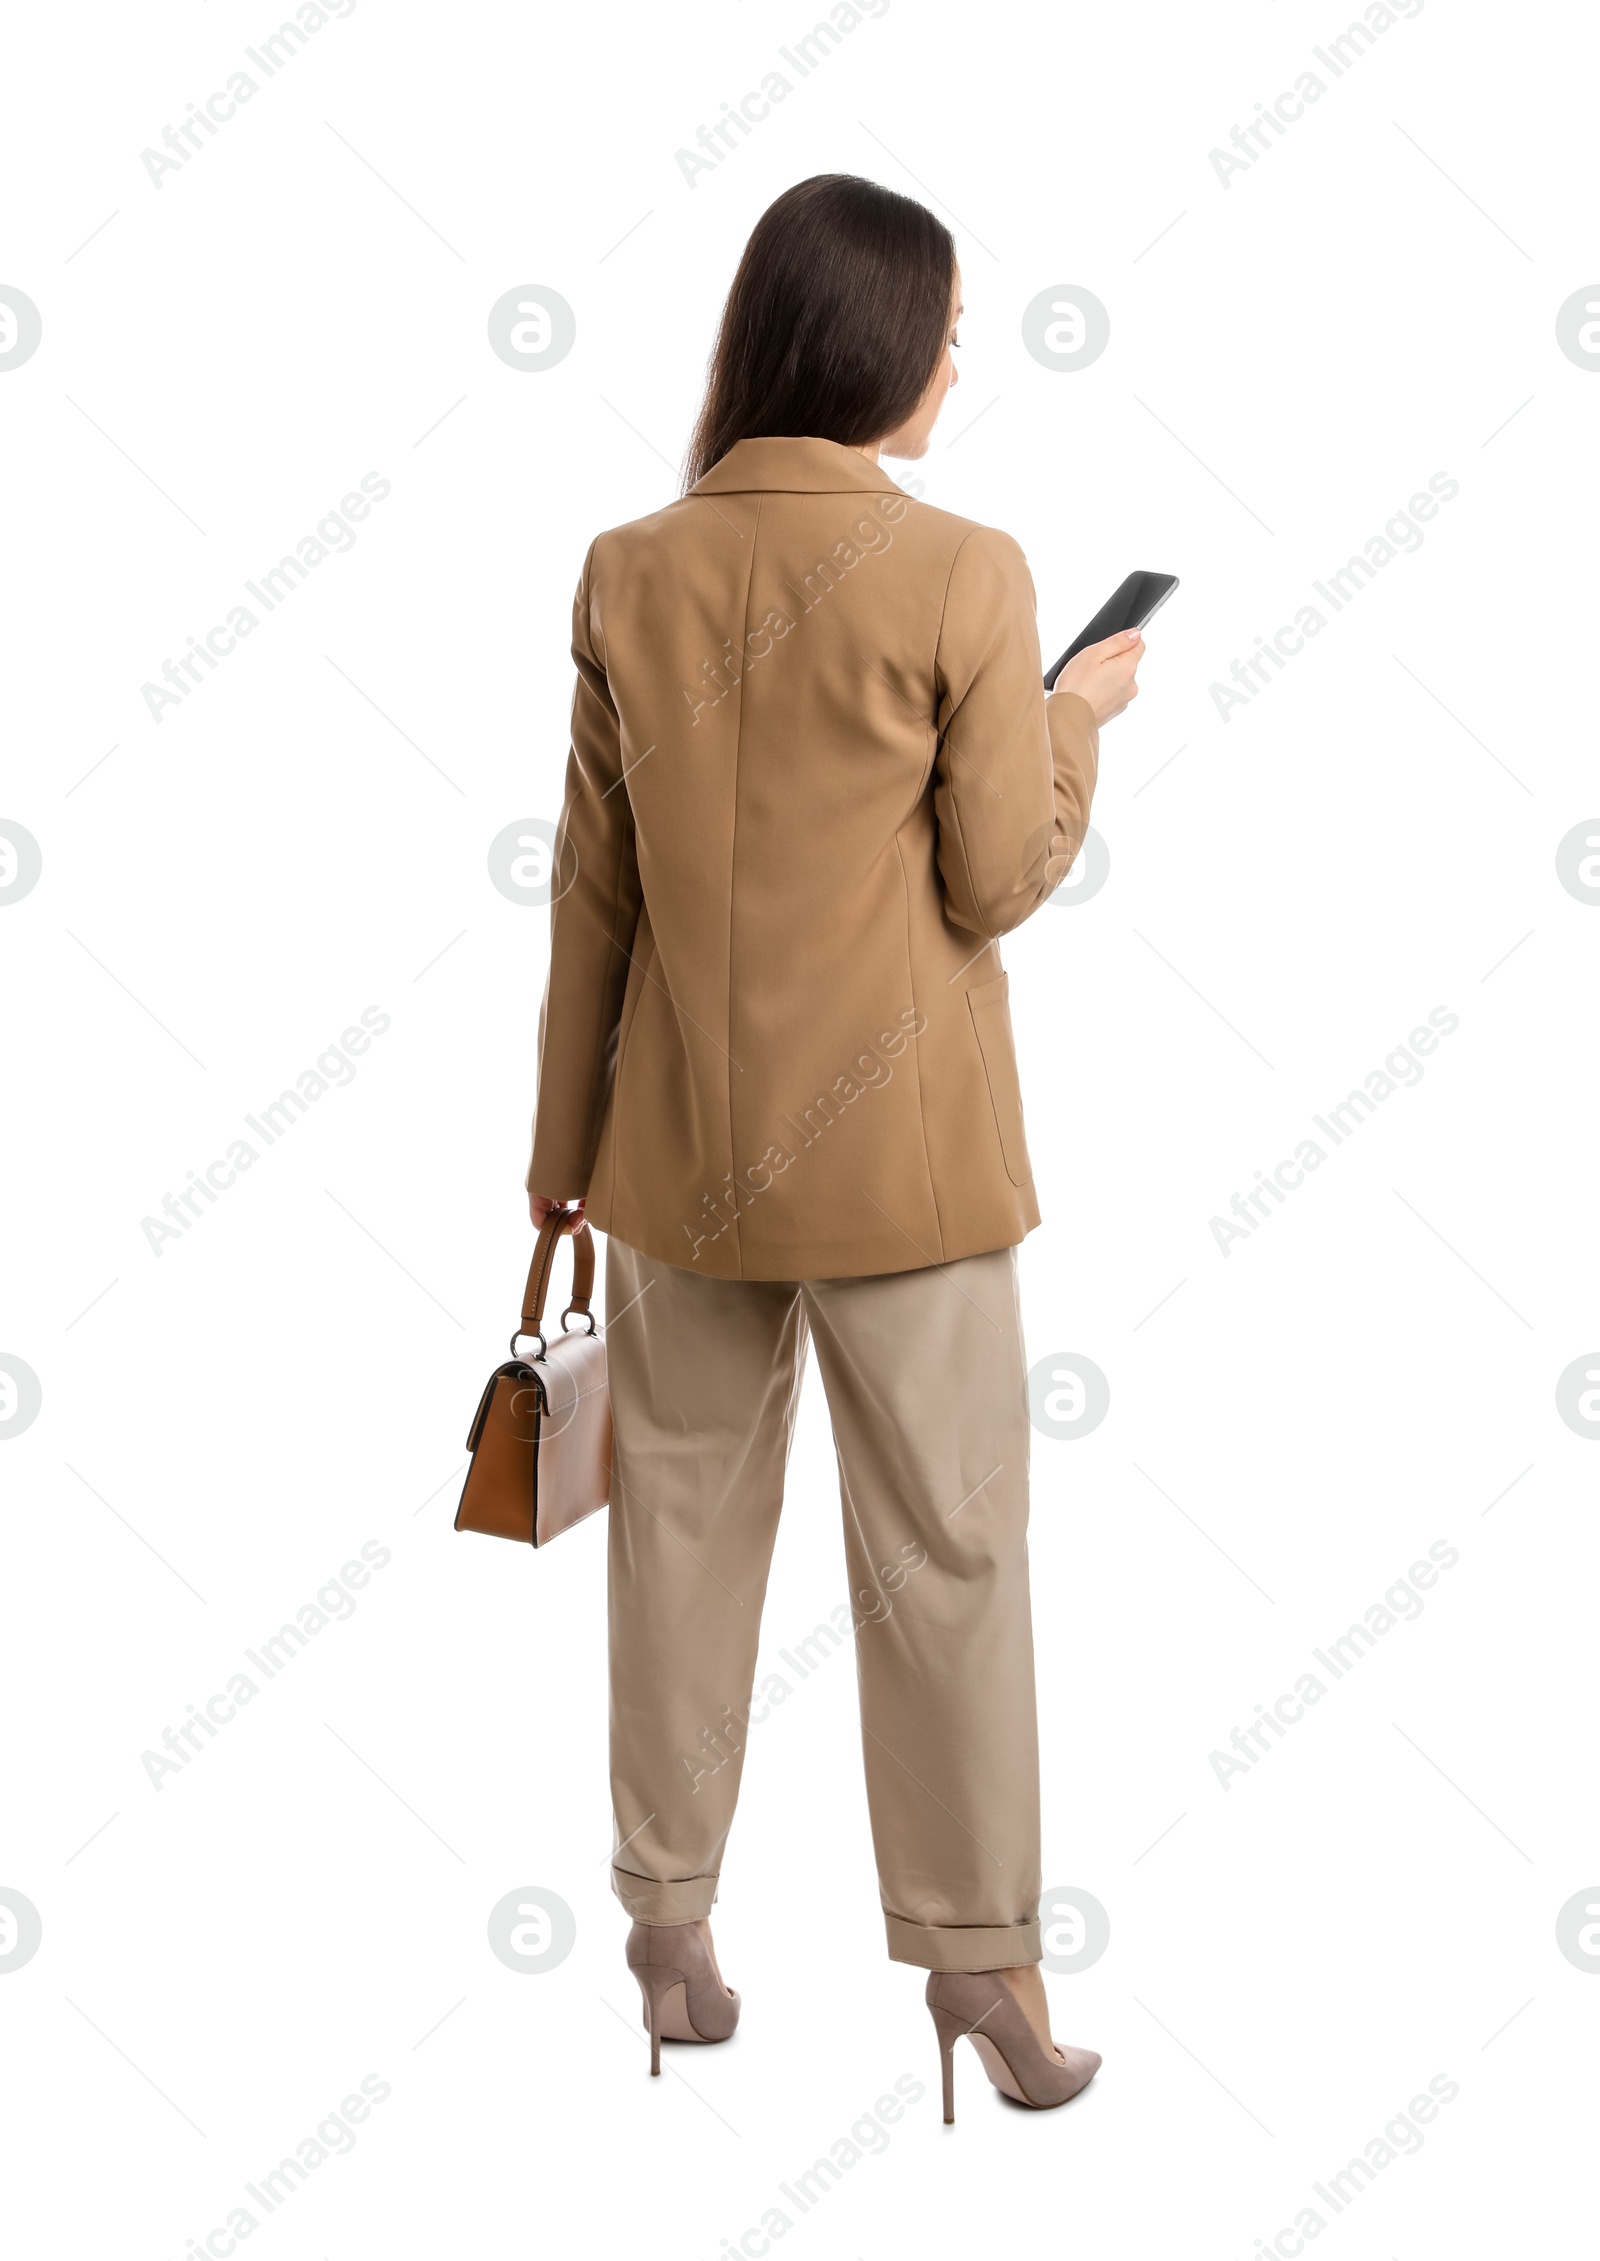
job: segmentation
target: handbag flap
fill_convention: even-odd
[[[592,1334],[586,1330],[557,1336],[549,1345],[545,1358],[528,1361],[530,1372],[536,1375],[544,1390],[547,1415],[546,1435],[565,1426],[572,1418],[580,1398],[606,1388],[607,1377],[604,1338],[598,1331]]]
[[[535,1483],[540,1417],[539,1385],[520,1362],[513,1362],[492,1374],[482,1400],[469,1444],[473,1451],[454,1527],[534,1544],[535,1526]]]

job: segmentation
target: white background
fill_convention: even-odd
[[[42,1946],[0,1981],[0,2113],[23,2252],[186,2255],[368,2074],[393,2092],[254,2234],[266,2257],[641,2248],[701,2261],[784,2205],[788,2253],[958,2255],[1039,2241],[1099,2255],[1251,2256],[1311,2204],[1343,2257],[1569,2250],[1593,2110],[1600,1981],[1558,1951],[1556,1912],[1600,1877],[1593,1772],[1596,1445],[1558,1417],[1556,1378],[1600,1341],[1592,1180],[1597,910],[1559,885],[1556,844],[1600,807],[1590,673],[1599,375],[1559,351],[1556,309],[1596,279],[1595,26],[1582,10],[1430,4],[1390,29],[1250,168],[1221,183],[1208,157],[1350,20],[1309,0],[1041,13],[893,0],[691,189],[674,156],[816,19],[767,0],[681,11],[355,5],[157,188],[140,159],[281,20],[240,0],[15,16],[6,37],[1,278],[41,309],[40,349],[0,379],[8,687],[1,813],[41,843],[40,884],[0,912],[8,1142],[0,1347],[40,1377],[40,1416],[3,1444],[7,1786],[0,1882],[40,1911]],[[832,1657],[754,1737],[716,1925],[744,2025],[652,2084],[607,1873],[602,1524],[536,1558],[450,1531],[468,1417],[510,1325],[528,1246],[522,1186],[546,920],[490,887],[489,840],[560,805],[574,579],[592,534],[668,500],[737,251],[774,194],[817,170],[857,171],[934,202],[956,231],[966,284],[960,386],[917,473],[929,500],[1017,534],[1056,650],[1132,565],[1179,572],[1133,711],[1107,731],[1095,818],[1112,865],[1093,901],[1048,908],[1006,946],[1044,1224],[1022,1251],[1030,1355],[1092,1358],[1112,1393],[1093,1436],[1035,1443],[1034,1562],[1050,1884],[1093,1893],[1111,1918],[1104,1957],[1051,1983],[1057,2034],[1105,2053],[1095,2086],[1064,2114],[1008,2109],[961,2052],[957,2127],[945,2131],[918,1974],[884,1960],[847,1655]],[[765,1671],[843,1597],[835,1475],[813,1372],[767,1616]],[[157,725],[140,691],[371,471],[393,486],[359,534]],[[140,1225],[371,1005],[393,1022],[338,1088],[157,1256]],[[1208,1225],[1440,1005],[1461,1025],[1318,1173],[1225,1256]],[[1461,491],[1310,647],[1225,722],[1209,691],[1440,471]],[[1459,1562],[1256,1766],[1222,1787],[1210,1758],[1440,1539]],[[158,1790],[141,1759],[369,1541],[391,1552],[358,1599]],[[577,345],[542,374],[494,358],[487,309],[525,283],[571,302]],[[1065,374],[1025,352],[1021,309],[1071,283],[1110,309],[1105,355]],[[489,1908],[526,1885],[569,1904],[577,1945],[543,1976],[490,1955]],[[906,2074],[927,2093],[805,2216],[778,2195]],[[1460,2095],[1338,2215],[1311,2193],[1442,2074]]]

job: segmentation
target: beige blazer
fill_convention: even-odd
[[[550,966],[541,1016],[530,1191],[587,1199],[593,1224],[654,1258],[717,1278],[797,1279],[897,1272],[1016,1244],[1038,1221],[998,937],[1043,904],[1081,846],[1097,771],[1097,726],[1085,700],[1043,693],[1033,585],[1021,548],[1008,535],[912,499],[860,452],[816,437],[741,440],[687,495],[650,516],[597,536],[575,596],[572,744],[556,852]]]

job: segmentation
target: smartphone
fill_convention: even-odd
[[[1122,583],[1043,678],[1046,690],[1053,689],[1064,666],[1082,650],[1120,632],[1143,627],[1179,585],[1176,576],[1148,571],[1134,571]]]

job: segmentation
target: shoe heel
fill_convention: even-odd
[[[651,2030],[651,2073],[658,2079],[662,2068],[662,2004],[670,1987],[678,1986],[678,1972],[664,1972],[660,1969],[645,1969],[632,1975],[640,1982],[640,1994],[644,1994],[644,2020]]]
[[[684,1984],[683,1974],[676,1970],[652,1966],[634,1971],[643,1995],[651,2049],[650,2073],[657,2078],[660,2074],[661,2012],[663,2003],[673,1987]]]
[[[943,2122],[947,2125],[954,2123],[954,2049],[956,2041],[968,2030],[966,2023],[958,2016],[933,2004],[928,2004],[936,2030],[941,2058],[943,2109]]]

